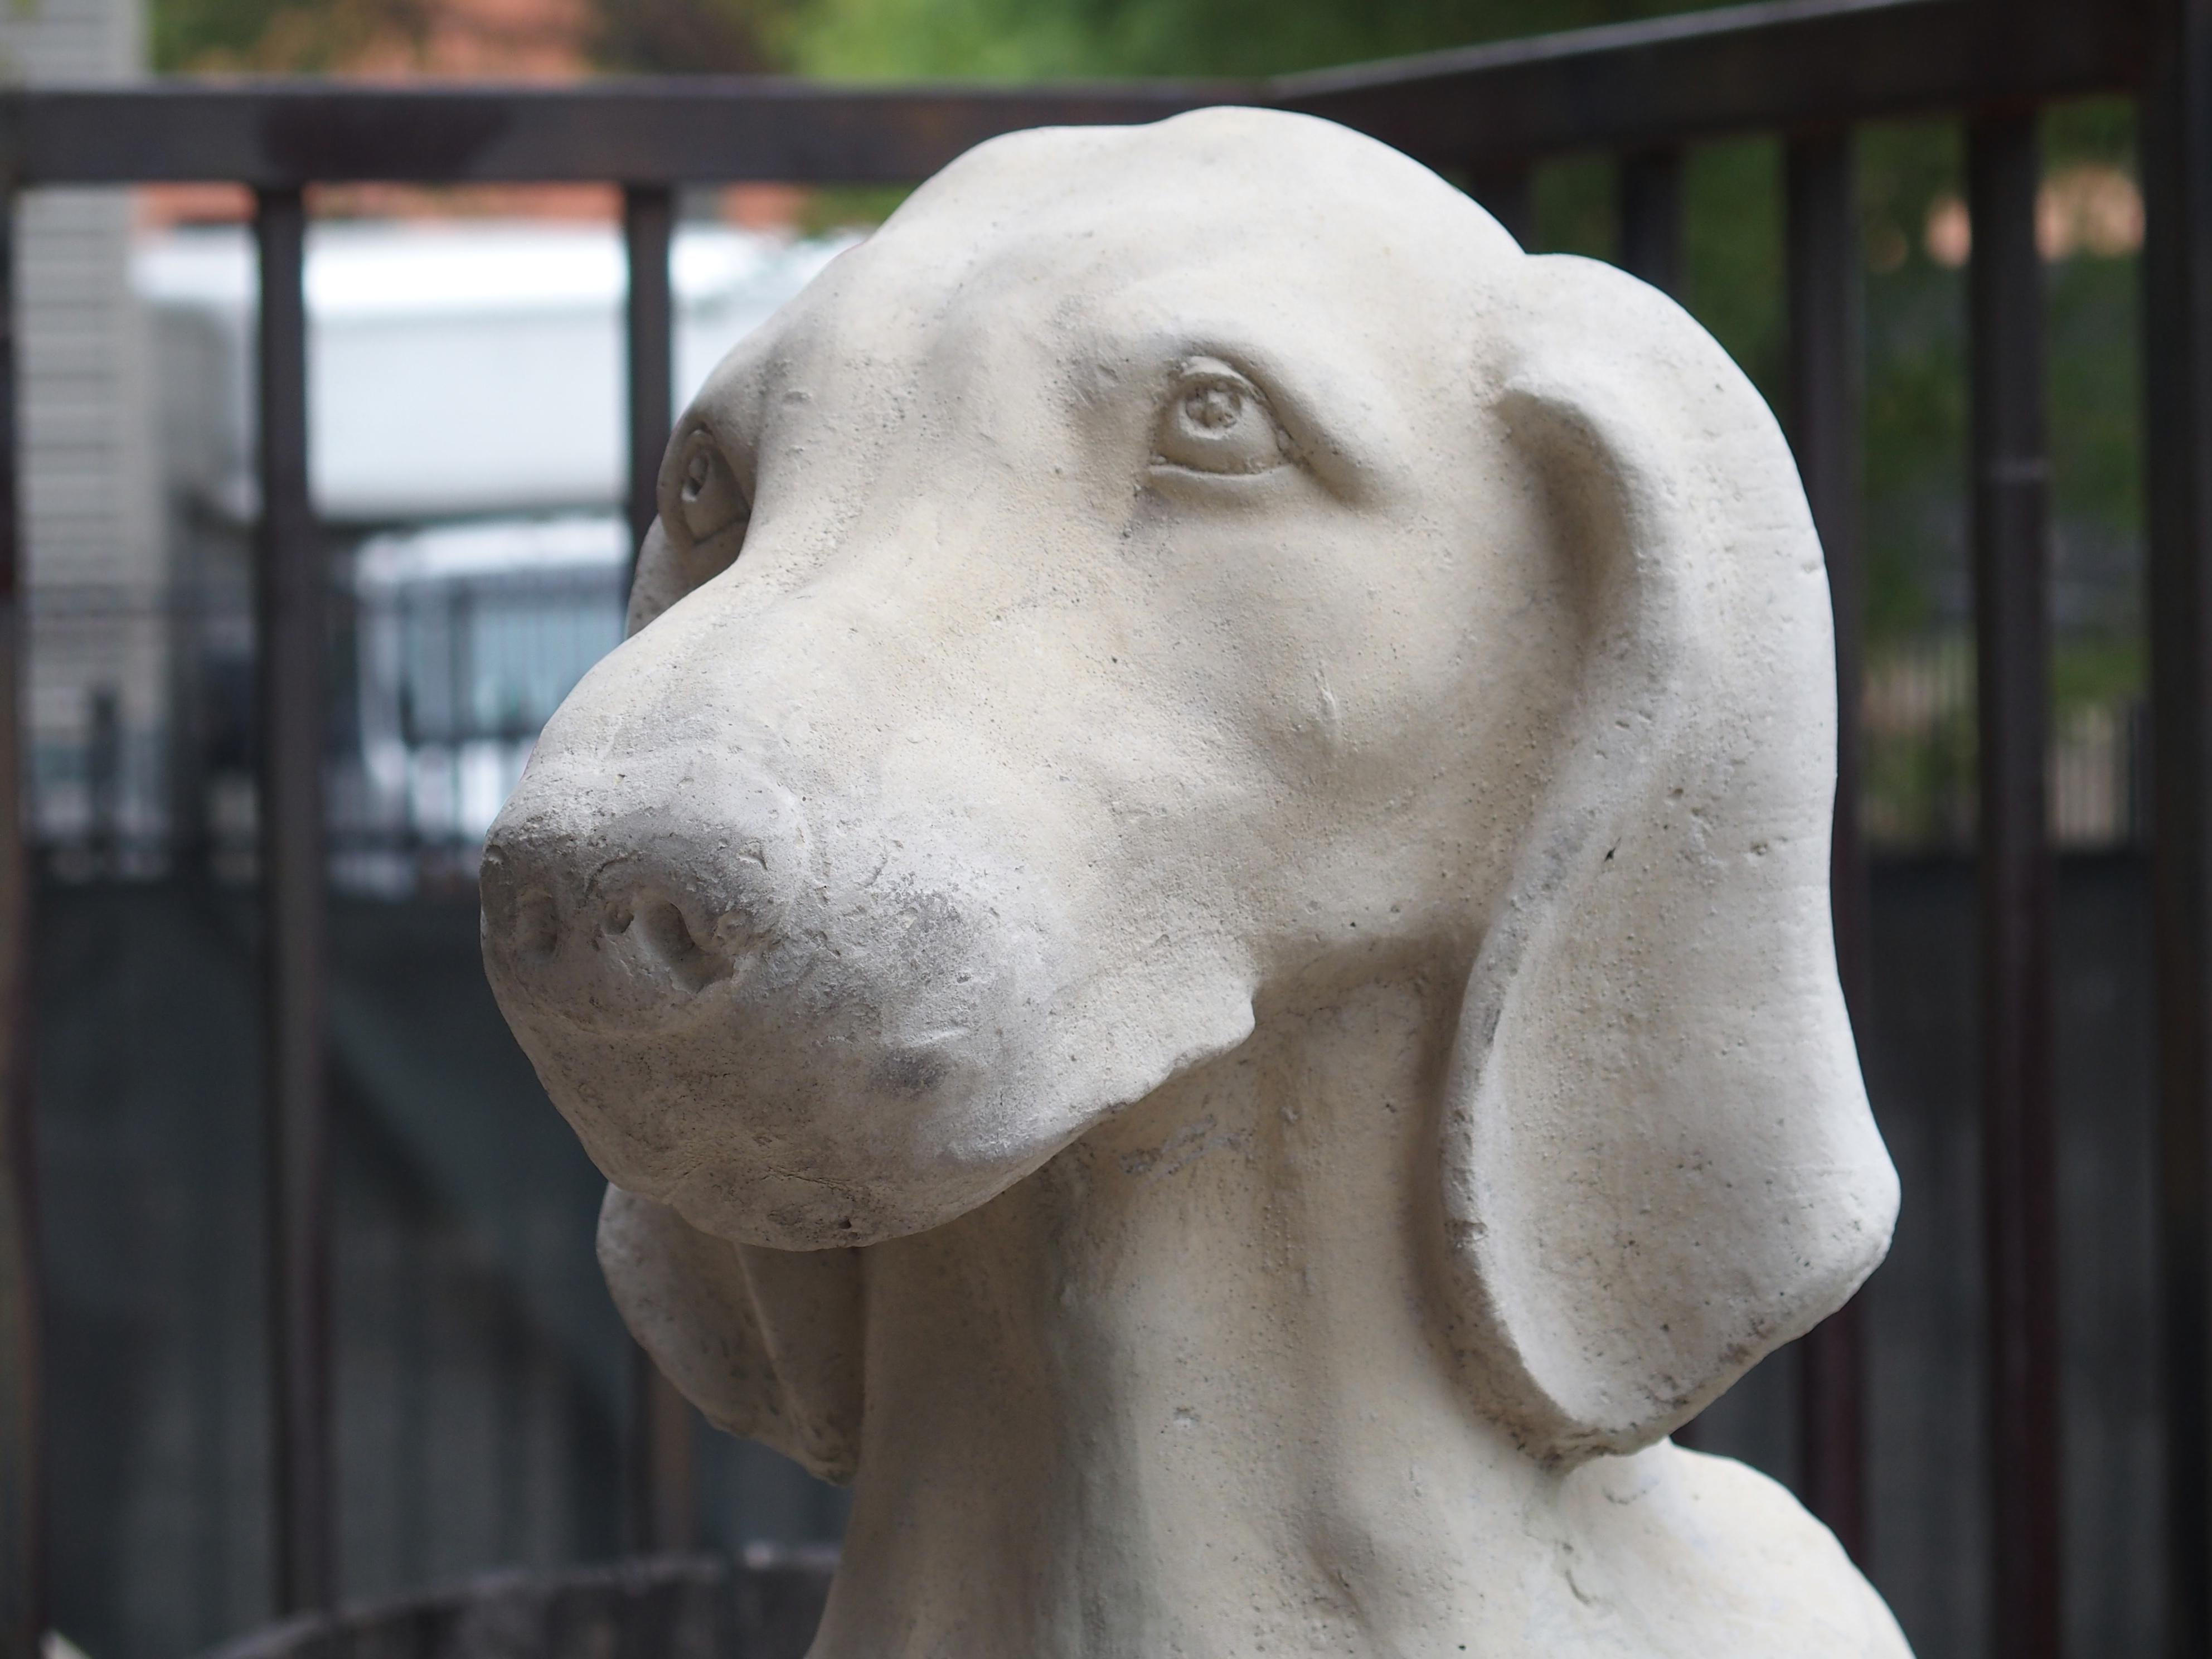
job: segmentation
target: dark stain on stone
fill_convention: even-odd
[[[871,1076],[871,1085],[880,1091],[913,1097],[929,1093],[943,1081],[950,1068],[947,1060],[940,1054],[927,1049],[903,1049],[889,1052],[875,1066]]]

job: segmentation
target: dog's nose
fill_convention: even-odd
[[[480,880],[486,965],[503,998],[520,997],[538,1012],[585,1024],[679,1014],[714,988],[744,977],[763,954],[785,937],[806,854],[805,828],[791,796],[757,776],[703,763],[678,767],[654,765],[581,777],[559,773],[526,779],[489,835]],[[629,778],[674,780],[665,793]]]
[[[597,927],[599,951],[628,955],[647,974],[692,994],[731,975],[739,955],[758,938],[754,918],[743,909],[715,910],[698,903],[696,896],[635,872],[617,880],[599,901],[584,925]]]

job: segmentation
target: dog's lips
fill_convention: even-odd
[[[900,1207],[895,1196],[904,1188],[878,1179],[835,1176],[780,1164],[742,1170],[711,1164],[694,1168],[669,1186],[662,1200],[700,1231],[736,1242],[784,1250],[862,1247],[923,1230],[943,1218],[936,1212],[917,1214]],[[989,1172],[971,1200],[959,1201],[962,1210],[982,1201],[1005,1183],[996,1171]]]
[[[1006,1145],[1005,1103],[989,1080],[1008,1063],[994,1041],[975,1031],[937,1032],[921,1042],[864,1043],[787,1018],[775,1019],[709,994],[715,1014],[679,1034],[633,1035],[518,1020],[517,1030],[555,1102],[607,1177],[624,1189],[677,1208],[696,1226],[723,1237],[787,1249],[866,1243],[925,1228],[988,1198],[1018,1174],[1042,1158]]]

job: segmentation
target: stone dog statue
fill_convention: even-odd
[[[1395,151],[1319,120],[1219,109],[1140,128],[1037,131],[987,143],[945,170],[722,364],[678,425],[631,602],[631,634],[558,711],[491,837],[483,872],[485,957],[503,1009],[553,1097],[610,1180],[599,1253],[630,1328],[705,1415],[858,1491],[816,1659],[1248,1659],[1251,1656],[1897,1656],[1898,1628],[1826,1532],[1774,1484],[1665,1439],[1757,1360],[1841,1304],[1885,1252],[1898,1186],[1867,1107],[1834,967],[1826,892],[1834,720],[1831,622],[1820,552],[1784,439],[1745,377],[1669,300],[1599,263],[1527,255],[1468,198]]]

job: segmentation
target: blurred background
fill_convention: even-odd
[[[474,873],[482,833],[568,688],[621,635],[623,275],[611,188],[319,191],[310,241],[312,475],[339,572],[331,733],[343,1573],[348,1597],[372,1597],[499,1564],[553,1564],[609,1556],[619,1545],[628,1350],[590,1254],[599,1182],[540,1092],[496,1015],[477,962]],[[269,1615],[258,1107],[252,1032],[255,870],[248,556],[257,512],[248,393],[255,301],[249,203],[229,187],[36,192],[25,198],[21,336],[40,861],[37,1031],[52,1342],[54,1623],[94,1659],[155,1659],[252,1628]],[[1907,1184],[1893,1259],[1869,1290],[1873,1573],[1923,1654],[1985,1651],[1972,874],[1975,738],[1966,552],[1963,136],[1950,124],[1876,125],[1858,141],[1868,379],[1864,793],[1856,806],[1875,856],[1875,1015],[1863,1036],[1875,1104]],[[2060,848],[2063,1193],[2070,1651],[2139,1651],[2148,1639],[2160,1453],[2148,1362],[2150,1079],[2137,254],[2143,232],[2130,118],[2118,102],[2058,106],[2047,116],[2039,236],[2048,276],[2057,632],[2050,821]],[[1690,9],[1632,0],[24,0],[0,11],[0,65],[27,80],[125,80],[153,73],[571,78],[611,71],[996,79],[1271,73]],[[685,197],[673,268],[679,399],[725,351],[897,203],[897,193],[756,185]],[[1774,400],[1784,343],[1780,147],[1768,140],[1693,150],[1686,180],[1685,301]],[[835,1544],[843,1498],[762,1449],[704,1435],[702,1526],[716,1547]],[[1697,1425],[1698,1440],[1793,1480],[1797,1474],[1789,1352],[1779,1355]],[[1534,183],[1534,246],[1610,257],[1617,240],[1613,171],[1603,157],[1541,169]]]

